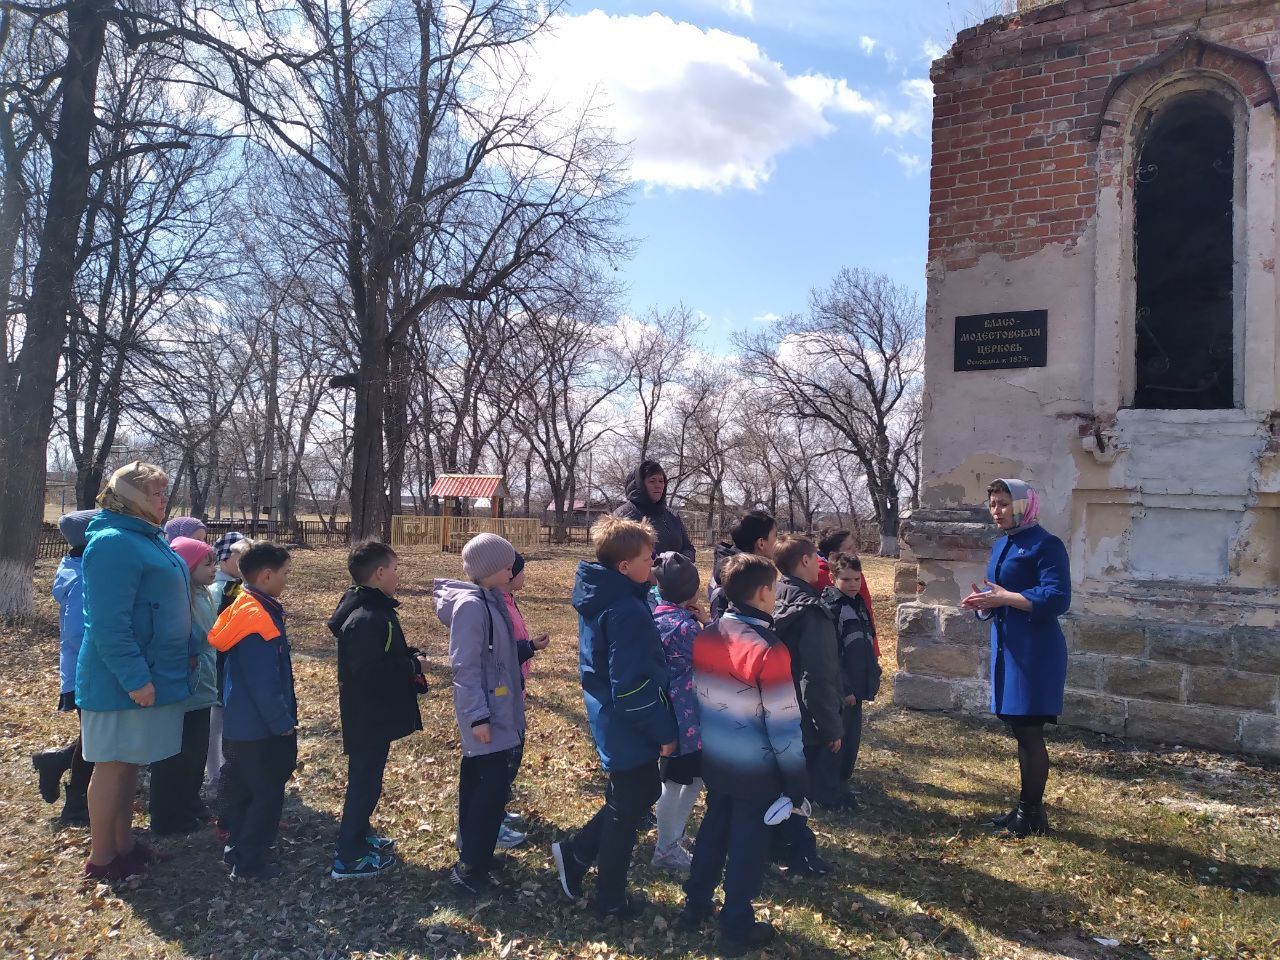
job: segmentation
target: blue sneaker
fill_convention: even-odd
[[[375,876],[388,870],[394,866],[396,862],[395,857],[371,852],[353,863],[347,864],[336,858],[330,876],[336,880],[363,878]]]
[[[525,833],[505,824],[500,829],[496,844],[497,849],[512,849],[526,842],[527,837]]]
[[[394,839],[373,833],[371,833],[365,838],[365,842],[370,851],[380,854],[388,854],[394,850],[396,843]]]

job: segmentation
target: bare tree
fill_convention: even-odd
[[[682,304],[666,309],[652,308],[632,325],[623,328],[622,362],[629,368],[631,384],[640,408],[637,461],[647,459],[665,394],[687,371],[692,344],[705,327],[699,316]]]
[[[801,419],[825,423],[835,431],[837,450],[847,452],[861,464],[880,531],[882,556],[896,556],[903,462],[915,453],[921,407],[915,399],[922,386],[923,322],[916,296],[883,275],[846,267],[827,288],[812,291],[808,314],[780,321],[773,330],[737,338],[745,370],[785,412]]]

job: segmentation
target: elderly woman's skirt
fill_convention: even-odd
[[[82,751],[87,762],[119,762],[143,765],[168,758],[180,752],[185,702],[181,701],[170,705],[114,711],[82,711],[81,722]]]

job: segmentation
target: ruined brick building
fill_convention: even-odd
[[[929,241],[923,506],[903,524],[904,568],[900,577],[898,702],[915,708],[987,710],[987,629],[957,608],[971,581],[981,581],[993,529],[981,505],[991,477],[1026,477],[1042,491],[1042,523],[1069,545],[1075,601],[1066,622],[1070,660],[1065,722],[1122,735],[1280,756],[1280,384],[1277,261],[1280,4],[1273,0],[1023,0],[1017,13],[965,30],[934,68],[935,106]]]

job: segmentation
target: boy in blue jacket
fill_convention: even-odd
[[[284,609],[279,600],[288,582],[290,553],[278,545],[261,542],[250,547],[239,560],[245,589],[218,618],[209,636],[210,646],[227,654],[223,691],[226,758],[221,787],[222,816],[230,835],[223,859],[232,867],[232,878],[255,879],[273,877],[277,871],[266,859],[277,834],[286,784],[295,769],[297,757],[297,708]]]
[[[94,509],[68,513],[59,518],[59,529],[68,544],[68,553],[61,560],[52,585],[52,595],[59,605],[60,654],[59,660],[60,688],[58,707],[59,712],[78,712],[75,696],[77,658],[85,630],[82,557],[87,541],[87,526],[98,511]],[[58,820],[65,825],[88,825],[87,789],[94,765],[84,759],[79,736],[69,744],[59,749],[45,751],[32,757],[38,776],[41,796],[48,803],[56,802],[62,790],[62,776],[69,771],[71,776],[65,790],[65,802]]]
[[[563,890],[574,900],[582,896],[582,881],[592,862],[597,868],[595,908],[602,919],[632,917],[645,906],[639,895],[628,896],[626,884],[638,827],[662,792],[658,758],[676,753],[677,727],[666,693],[669,680],[664,650],[646,599],[653,563],[654,533],[649,524],[605,516],[591,529],[597,562],[580,562],[572,602],[579,615],[580,675],[589,724],[608,782],[604,804],[593,818],[574,835],[551,846]]]

